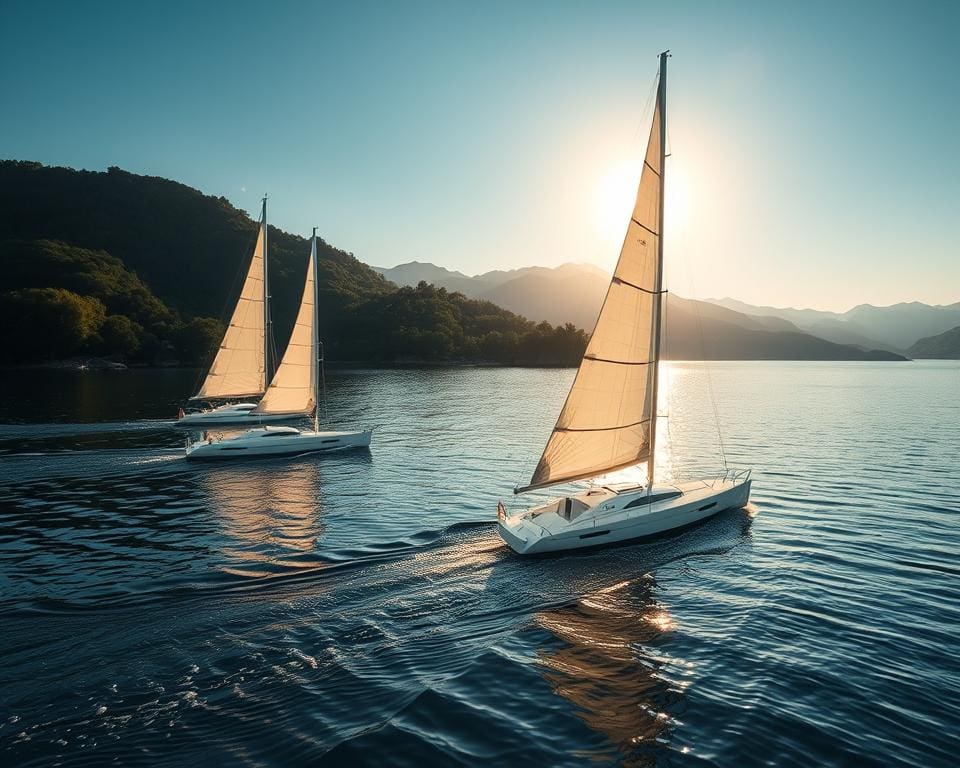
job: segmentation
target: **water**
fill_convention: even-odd
[[[727,463],[755,467],[753,503],[747,511],[726,512],[682,535],[644,544],[550,558],[520,559],[501,544],[493,525],[495,503],[530,474],[573,372],[566,370],[468,369],[335,371],[330,376],[330,421],[343,426],[378,425],[370,453],[218,465],[188,465],[181,457],[182,437],[167,420],[196,379],[195,371],[5,374],[0,406],[0,751],[3,765],[298,765],[737,765],[954,766],[960,720],[960,557],[960,366],[956,363],[756,363],[676,364],[663,376],[669,436],[658,459],[662,475],[685,476]]]

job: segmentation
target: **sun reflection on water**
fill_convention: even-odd
[[[320,467],[316,461],[306,459],[284,462],[264,462],[204,468],[201,485],[204,489],[208,505],[217,516],[223,531],[232,545],[225,548],[225,554],[238,563],[237,570],[244,575],[266,575],[270,572],[262,569],[269,564],[290,565],[289,558],[313,552],[324,533]]]
[[[538,660],[544,676],[554,691],[572,704],[578,717],[591,729],[605,736],[613,753],[582,755],[591,759],[611,759],[630,765],[654,765],[669,739],[679,698],[683,696],[682,689],[667,681],[660,671],[667,660],[650,650],[662,636],[676,628],[667,608],[652,596],[653,579],[648,576],[640,580],[624,582],[580,598],[575,605],[541,612],[536,618],[537,623],[559,641],[559,645],[551,644],[538,652]]]

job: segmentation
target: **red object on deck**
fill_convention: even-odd
[[[185,415],[184,411],[181,406],[179,409],[178,407],[177,420],[183,419]]]

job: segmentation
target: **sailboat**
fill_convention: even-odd
[[[553,552],[635,540],[691,525],[726,509],[746,506],[751,489],[750,470],[730,471],[708,479],[675,484],[655,483],[654,462],[657,433],[658,368],[661,355],[663,244],[663,213],[666,119],[666,79],[668,51],[661,54],[657,98],[635,205],[616,267],[593,332],[564,405],[529,484],[514,489],[515,494],[579,480],[592,480],[646,461],[648,482],[595,484],[577,493],[511,514],[501,502],[497,508],[499,534],[512,549],[521,554]]]
[[[269,379],[271,326],[268,281],[268,235],[265,197],[263,201],[258,236],[246,277],[227,329],[214,359],[199,390],[190,400],[210,403],[225,400],[231,402],[212,408],[178,414],[177,426],[191,427],[281,421],[307,416],[309,412],[274,413],[266,414],[257,412],[257,400],[265,393]]]
[[[332,452],[369,446],[373,430],[351,431],[319,431],[320,370],[323,363],[319,331],[317,281],[317,237],[314,229],[311,244],[311,253],[307,268],[303,293],[292,333],[282,359],[264,395],[250,412],[250,420],[299,413],[313,413],[313,430],[302,430],[287,426],[263,426],[250,429],[233,438],[214,437],[208,433],[202,440],[187,441],[186,454],[187,459],[230,459],[234,458],[293,455],[316,452]]]

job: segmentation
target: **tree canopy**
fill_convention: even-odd
[[[200,365],[209,359],[217,345],[254,247],[258,223],[226,201],[165,179],[135,175],[113,167],[105,172],[80,171],[28,162],[0,161],[0,300],[4,324],[0,331],[0,361],[8,363],[43,361],[76,354],[101,354],[143,363],[178,362]],[[586,346],[586,334],[572,326],[537,325],[488,302],[474,300],[427,284],[400,289],[347,253],[320,240],[318,250],[318,284],[321,331],[329,359],[374,362],[487,362],[529,365],[575,365]],[[309,247],[307,240],[271,226],[269,261],[274,329],[279,350],[285,345],[297,309]]]

